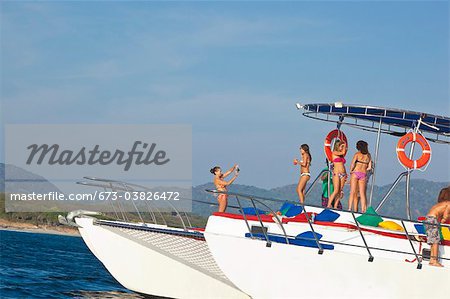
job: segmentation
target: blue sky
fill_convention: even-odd
[[[174,123],[193,124],[193,183],[198,184],[212,180],[208,169],[217,164],[226,167],[238,162],[243,170],[238,182],[263,187],[274,187],[298,182],[298,169],[291,165],[301,143],[310,143],[313,156],[313,177],[323,166],[323,138],[334,126],[304,118],[295,108],[295,103],[342,101],[346,103],[392,107],[450,116],[449,79],[449,2],[143,2],[17,2],[1,1],[1,100],[2,123]],[[448,146],[433,144],[433,159],[426,173],[415,172],[414,177],[438,181],[450,181],[450,152]],[[395,156],[395,137],[383,136],[378,184],[389,183],[402,169]],[[374,152],[375,134],[367,134],[348,128],[347,135],[354,142],[361,138],[367,140]]]

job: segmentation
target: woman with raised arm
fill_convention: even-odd
[[[343,188],[347,178],[347,175],[345,167],[345,163],[346,161],[344,157],[347,151],[347,145],[343,140],[339,140],[335,142],[332,154],[333,172],[333,183],[334,189],[333,193],[329,196],[327,208],[331,208],[332,206],[337,209],[340,201],[343,196]]]
[[[237,165],[234,165],[234,166],[224,173],[221,172],[221,168],[218,166],[213,167],[210,171],[214,176],[214,180],[213,182],[215,186],[217,191],[222,191],[226,192],[227,190],[227,186],[233,183],[236,179],[239,173],[239,169]],[[225,211],[227,207],[227,194],[219,193],[217,197],[219,206],[218,212],[225,212]],[[223,179],[230,175],[234,170],[234,175],[228,182]]]
[[[368,143],[362,140],[359,140],[356,145],[358,152],[354,156],[351,163],[350,193],[349,198],[349,205],[348,209],[354,211],[358,211],[358,200],[357,198],[359,190],[359,194],[361,205],[361,212],[363,213],[366,211],[367,205],[366,195],[367,177],[368,172],[372,169],[372,161],[371,156],[368,150]]]
[[[309,150],[309,146],[306,144],[302,144],[300,148],[300,151],[302,159],[301,161],[297,161],[299,160],[297,159],[294,160],[294,165],[298,164],[299,166],[300,164],[300,178],[297,187],[297,193],[300,201],[303,205],[305,198],[305,191],[306,185],[310,178],[310,170],[309,170],[311,163],[312,158]]]

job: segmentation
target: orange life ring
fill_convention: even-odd
[[[398,159],[401,164],[405,167],[409,169],[416,169],[421,168],[429,163],[431,156],[431,149],[430,145],[424,136],[418,133],[410,132],[399,139],[396,150]],[[415,160],[410,159],[405,153],[405,149],[406,145],[411,142],[417,142],[421,146],[422,150],[422,155],[419,159]]]
[[[325,139],[324,146],[324,150],[328,161],[331,161],[332,159],[332,151],[331,146],[333,139],[337,138],[343,141],[347,144],[348,144],[346,135],[340,130],[336,129],[329,132]]]

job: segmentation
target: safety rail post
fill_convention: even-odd
[[[166,222],[165,218],[162,213],[158,208],[154,207],[157,212],[158,212],[161,217],[162,221],[163,221],[165,226],[168,226],[167,221]]]
[[[117,204],[119,211],[122,215],[122,218],[124,222],[125,220],[125,215],[123,211],[122,206],[120,203],[120,197],[117,201]],[[110,181],[109,183],[109,187],[110,187],[112,192],[116,192],[118,191],[114,191],[114,187],[112,183]],[[119,217],[116,218],[119,219]],[[83,177],[86,178],[88,177]]]
[[[114,206],[114,204],[112,200],[111,199],[110,203],[113,210],[115,214],[117,219],[119,219],[119,216]],[[105,185],[103,188],[105,192],[108,192],[108,190]]]
[[[124,182],[120,181],[106,179],[94,177],[90,177],[86,176],[84,178],[89,180],[102,182],[109,183],[112,190],[116,189],[118,190],[122,189],[124,191],[128,191],[129,189],[134,190],[136,190],[132,187],[136,187],[141,189],[150,191],[151,189],[147,187],[141,185],[129,183]],[[181,216],[180,212],[176,209],[174,205],[168,201],[166,203],[173,209],[176,215],[180,220],[184,231],[188,230],[182,216]],[[126,216],[121,209],[123,209],[121,203],[120,205],[120,200],[117,200],[118,204],[125,221],[129,222],[128,217],[126,217]],[[137,211],[140,217],[141,218],[142,218],[139,213],[139,211]],[[118,186],[113,185],[114,183],[115,184],[120,185]],[[155,217],[153,212],[152,210],[153,217]],[[123,186],[122,188],[120,187],[119,186]],[[136,205],[135,208],[137,210]],[[164,222],[166,222],[164,218]],[[134,201],[133,204],[134,206]]]
[[[411,253],[411,251],[408,252],[384,248],[376,247],[369,247],[365,239],[361,228],[356,220],[354,213],[352,212],[353,218],[363,240],[364,245],[345,243],[346,242],[326,241],[324,240],[323,242],[361,248],[365,248],[369,253],[369,260],[370,262],[374,260],[374,258],[371,254],[370,249],[378,250],[382,251],[395,253],[399,254],[414,255],[417,257],[421,256],[417,252]],[[279,202],[279,200],[274,199],[255,196],[230,192],[224,192],[213,190],[207,190],[205,191],[212,193],[221,193],[235,196],[237,201],[238,201],[239,207],[235,206],[232,208],[240,209],[241,213],[243,213],[244,219],[251,236],[254,237],[252,233],[251,234],[251,229],[246,216],[243,212],[242,206],[240,201],[239,196],[247,200],[251,200],[260,204],[267,208],[270,212],[274,211],[260,200],[266,200]],[[321,245],[313,228],[312,224],[311,219],[308,215],[304,204],[300,204],[306,214],[306,218],[314,235],[316,243],[320,249]],[[285,237],[287,238],[287,235],[281,222],[281,225]],[[446,224],[438,224],[444,227],[450,228],[450,225]],[[280,223],[279,217],[275,217],[277,223]],[[395,218],[391,218],[402,221],[407,219]],[[442,259],[450,261],[450,258],[441,257]],[[311,206],[314,207],[320,207],[318,206]],[[426,221],[421,223],[427,223]],[[407,236],[411,236],[408,233]],[[260,221],[262,219],[259,217]],[[405,232],[406,230],[404,226]]]
[[[376,146],[375,157],[375,161],[372,161],[372,167],[373,171],[372,172],[372,176],[370,190],[369,201],[368,199],[369,207],[372,203],[374,188],[375,180],[377,172],[376,168],[377,166],[378,159],[379,153],[380,140],[381,134],[382,120],[381,116],[380,118],[379,125],[377,133]]]
[[[133,206],[137,213],[140,219],[145,226],[145,222],[142,216],[133,200],[132,201]],[[126,190],[127,188],[127,192],[131,193],[132,192],[131,190],[135,191],[134,190],[136,189],[134,189],[129,186],[124,182],[120,182],[119,184],[121,184]]]
[[[417,268],[418,269],[422,269],[422,264],[421,260],[418,255],[415,249],[411,240],[410,235],[409,235],[403,220],[401,220],[402,225],[404,229],[406,236],[412,248],[414,254],[418,263]]]
[[[239,199],[237,195],[235,195],[236,199],[238,203],[239,207],[240,210],[243,215],[244,220],[249,231],[251,237],[253,238],[253,234],[251,230],[251,228],[248,222],[248,220],[244,212],[241,204]]]
[[[149,201],[145,201],[145,205],[154,223],[154,224],[158,224],[157,221],[155,213],[153,212],[153,208],[151,206],[148,202]],[[135,191],[137,190],[130,186],[129,187],[129,183],[124,182],[125,186],[129,188],[131,190]],[[133,204],[135,208],[139,215],[139,212],[136,205],[135,206],[134,202],[133,200]],[[137,187],[139,186],[134,186]]]
[[[408,172],[406,171],[399,174],[399,175],[386,194],[380,202],[375,209],[375,210],[377,213],[379,209],[381,209],[387,199],[393,191],[394,189],[400,181],[402,177],[408,174]]]
[[[267,205],[260,201],[256,199],[252,199],[262,205],[270,211],[274,216],[276,223],[279,224],[280,227],[286,240],[287,244],[291,244],[289,242],[289,239],[283,225],[282,221],[280,221],[280,220],[274,211]]]
[[[353,211],[350,211],[357,227],[364,244],[367,251],[368,251],[369,257],[368,261],[371,262],[373,262],[374,258],[368,246],[364,236],[362,232],[358,222],[355,216]]]
[[[249,195],[238,194],[231,192],[226,192],[214,190],[208,190],[207,188],[206,192],[234,195],[238,201],[239,207],[252,237],[253,235],[249,226],[248,221],[244,212],[241,204],[238,198],[240,196],[247,199],[251,201],[262,227],[264,227],[261,219],[254,203],[255,201],[257,202],[266,208],[274,215],[276,223],[280,226],[286,240],[287,244],[289,244],[289,239],[282,223],[274,211],[268,206],[262,202],[256,199]],[[312,226],[308,216],[306,214],[306,218],[307,218],[310,225],[311,230],[313,231],[316,242],[319,249],[319,254],[323,254],[323,249],[318,239]],[[306,213],[306,211],[303,204],[301,205]],[[265,198],[258,197],[263,200]],[[268,239],[268,235],[266,238]]]
[[[165,203],[167,203],[174,211],[176,215],[179,219],[183,227],[184,232],[185,231],[188,231],[187,227],[183,218],[181,215],[181,214],[170,201],[166,201]],[[127,185],[137,187],[143,189],[141,190],[151,191],[151,189],[147,187],[141,185],[129,183],[127,183]]]
[[[324,251],[322,245],[321,245],[314,229],[310,218],[309,217],[304,204],[300,204],[302,207],[306,218],[313,234],[315,241],[319,249],[318,254],[323,254]]]
[[[193,227],[188,215],[187,212],[183,211],[184,214],[186,218],[187,222],[189,226],[189,227]]]
[[[314,180],[310,185],[308,189],[306,190],[305,195],[305,199],[312,190],[312,189],[318,180],[323,174],[324,172],[328,172],[329,171],[325,169],[320,172],[320,173]]]
[[[271,247],[271,241],[270,241],[267,233],[264,229],[265,227],[263,223],[257,208],[254,202],[253,198],[249,197],[251,198],[249,198],[253,206],[258,219],[261,225],[262,229],[262,231],[266,239],[266,247]],[[243,210],[242,209],[242,213],[245,214]]]
[[[122,216],[123,221],[127,221],[128,223],[128,217],[126,217],[126,214],[124,210],[120,201],[121,198],[119,197],[117,200],[118,208]],[[110,187],[113,193],[118,191],[115,191],[118,186],[115,186],[111,183],[113,182],[109,182]],[[87,177],[83,177],[88,179],[90,179]]]
[[[207,188],[206,192],[234,195],[239,206],[240,207],[238,207],[242,214],[247,227],[252,238],[254,237],[246,215],[243,210],[239,197],[240,196],[247,198],[251,201],[254,207],[256,213],[259,215],[255,206],[254,201],[258,202],[260,204],[266,208],[274,215],[275,219],[275,221],[280,227],[286,240],[287,244],[289,244],[289,239],[282,223],[274,211],[268,206],[262,202],[249,196],[244,195],[240,195],[233,193],[214,190],[208,190]],[[259,219],[263,230],[264,226],[262,223],[262,219],[258,216],[258,220]]]
[[[156,217],[156,215],[153,215],[153,214],[148,204],[146,202],[146,207],[148,212],[151,217],[154,224],[157,224]]]

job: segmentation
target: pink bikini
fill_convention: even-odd
[[[365,180],[366,178],[366,173],[362,172],[355,171],[351,173],[356,177],[357,180]]]
[[[352,174],[354,174],[358,181],[359,180],[365,180],[367,175],[365,172],[363,172],[353,171]],[[370,162],[360,161],[356,159],[355,164],[357,163],[366,164],[370,164],[368,163]]]
[[[345,164],[346,162],[345,158],[341,157],[339,157],[332,160],[333,163],[339,162],[337,163],[341,162]],[[347,174],[345,173],[337,173],[338,177],[342,179],[343,178],[347,178]]]
[[[332,162],[334,163],[339,162],[341,162],[345,164],[346,162],[345,158],[341,157],[339,157],[334,159],[333,160]]]

